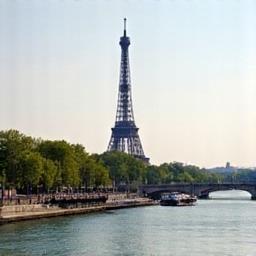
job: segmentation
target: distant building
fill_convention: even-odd
[[[230,162],[227,162],[226,165],[226,169],[229,169],[231,167]]]
[[[236,172],[237,170],[237,168],[236,167],[232,167],[230,163],[231,162],[227,162],[225,167],[216,167],[208,169],[207,170],[214,173],[229,173]]]

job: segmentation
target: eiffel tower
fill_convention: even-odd
[[[130,44],[130,38],[126,34],[126,19],[124,19],[124,34],[120,39],[119,43],[121,47],[121,65],[120,70],[119,89],[117,109],[116,116],[115,125],[112,129],[112,133],[110,141],[108,147],[108,151],[118,151],[125,152],[133,156],[142,160],[146,163],[149,163],[149,158],[145,157],[141,142],[138,133],[139,128],[136,127],[134,117],[132,102],[131,87],[131,83],[129,61],[129,57],[128,48]]]

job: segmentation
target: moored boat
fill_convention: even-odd
[[[176,192],[172,192],[170,193],[163,193],[161,196],[160,205],[165,206],[192,206],[197,200],[196,196],[194,196],[187,194]]]

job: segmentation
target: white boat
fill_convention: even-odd
[[[176,192],[172,192],[168,193],[163,193],[161,196],[160,205],[165,206],[192,206],[197,200],[197,198],[198,197],[187,194]]]

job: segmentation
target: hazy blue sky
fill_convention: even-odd
[[[82,143],[88,151],[100,153],[106,150],[111,134],[111,128],[114,124],[117,100],[120,58],[119,38],[123,31],[123,16],[128,18],[128,34],[131,38],[130,55],[133,100],[136,122],[146,155],[151,158],[151,163],[178,161],[205,166],[225,165],[226,160],[238,166],[256,166],[256,1],[250,0],[151,0],[131,1],[107,0],[50,0],[18,1],[0,0],[0,129],[17,129],[29,135],[46,139],[64,139],[74,143]]]

